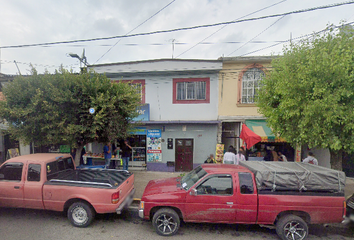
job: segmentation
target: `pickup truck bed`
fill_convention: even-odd
[[[123,170],[98,169],[77,169],[75,170],[70,170],[66,172],[60,174],[56,177],[49,180],[44,184],[51,185],[56,185],[61,184],[59,185],[82,186],[89,187],[108,188],[112,188],[112,189],[116,188],[126,181],[133,173]]]
[[[68,154],[33,154],[16,157],[8,160],[0,166],[0,207],[8,207],[42,209],[67,212],[69,219],[74,226],[79,227],[87,227],[93,219],[96,213],[121,213],[122,209],[132,203],[134,192],[134,175],[128,171],[99,169],[76,169],[72,157]]]

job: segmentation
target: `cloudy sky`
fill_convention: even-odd
[[[46,69],[51,73],[61,65],[78,73],[80,65],[79,60],[68,55],[74,53],[81,57],[84,48],[88,64],[98,64],[168,58],[197,59],[216,59],[222,56],[228,57],[245,56],[261,56],[281,53],[283,44],[274,45],[283,41],[296,38],[322,30],[329,24],[339,25],[340,21],[354,22],[354,3],[341,6],[276,17],[267,17],[273,15],[347,2],[346,0],[69,0],[0,0],[0,72],[6,74],[29,74],[30,63],[42,74]],[[238,23],[175,31],[168,31],[177,29],[217,24],[237,20],[246,20]],[[67,43],[33,46],[26,45],[61,42],[72,41]],[[104,40],[80,41],[101,38],[108,38]],[[123,38],[114,38],[118,36],[127,36]],[[162,34],[153,32],[166,31]],[[250,19],[265,17],[258,20]],[[134,34],[138,36],[128,36]]]

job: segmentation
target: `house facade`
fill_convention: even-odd
[[[222,128],[219,134],[218,138],[226,147],[232,145],[237,149],[242,146],[246,146],[244,142],[240,137],[243,123],[256,133],[262,137],[262,141],[251,148],[247,152],[249,160],[257,160],[262,159],[270,152],[266,149],[273,149],[277,152],[281,151],[287,157],[289,161],[296,161],[305,158],[308,152],[312,150],[319,161],[319,165],[330,168],[330,157],[328,149],[310,149],[306,146],[294,148],[283,139],[276,137],[266,123],[264,116],[258,112],[258,108],[255,103],[255,98],[260,85],[261,78],[271,70],[271,62],[274,57],[268,56],[254,56],[250,57],[231,57],[219,58],[223,63],[223,68],[219,76],[219,108],[218,113]]]
[[[219,73],[222,68],[222,60],[191,60],[169,59],[153,60],[94,65],[87,67],[99,73],[104,73],[113,81],[124,81],[135,86],[141,95],[141,100],[144,105],[138,111],[140,115],[136,120],[139,125],[132,134],[130,141],[133,146],[133,153],[130,165],[135,166],[146,164],[147,170],[156,171],[188,171],[205,161],[209,154],[215,153],[218,133],[221,124],[218,118],[218,103]]]

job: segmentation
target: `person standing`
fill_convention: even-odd
[[[105,168],[108,169],[110,168],[110,162],[112,157],[111,146],[110,142],[107,142],[104,147],[103,149],[105,162]]]
[[[239,162],[242,161],[246,161],[246,159],[244,155],[243,155],[241,151],[238,151],[238,152],[235,157],[236,162],[234,163],[237,165],[239,165]]]
[[[318,165],[318,160],[315,158],[313,153],[311,152],[309,152],[308,155],[308,157],[303,160],[303,163],[307,163],[311,164]]]
[[[223,162],[225,164],[235,164],[236,162],[236,156],[233,151],[234,151],[234,150],[233,146],[229,146],[227,153],[226,151],[224,155]]]
[[[122,156],[123,164],[123,170],[128,170],[129,161],[131,156],[132,151],[132,147],[129,145],[128,140],[124,140],[124,142],[121,147]]]

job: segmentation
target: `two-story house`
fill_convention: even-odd
[[[243,123],[254,132],[261,137],[261,141],[248,150],[248,156],[249,160],[254,160],[260,158],[264,158],[270,151],[266,149],[273,149],[277,152],[281,151],[290,160],[294,161],[296,152],[291,146],[282,139],[275,136],[267,125],[264,116],[258,112],[258,108],[255,103],[257,95],[257,91],[260,87],[261,78],[271,69],[271,62],[274,57],[266,56],[253,56],[251,57],[228,57],[220,58],[223,62],[223,67],[219,77],[219,119],[222,123],[222,129],[219,135],[219,141],[225,144],[226,148],[231,145],[238,149],[242,146],[247,147],[244,142],[240,137]]]
[[[222,60],[194,60],[172,59],[152,60],[92,65],[88,67],[99,73],[104,73],[113,81],[125,81],[136,86],[141,95],[141,101],[145,104],[139,111],[140,115],[138,119],[141,126],[136,128],[130,141],[133,146],[133,152],[130,166],[146,164],[147,170],[158,171],[188,171],[197,165],[203,163],[209,155],[215,153],[218,132],[221,125],[218,119],[218,103],[219,73],[222,68]]]

